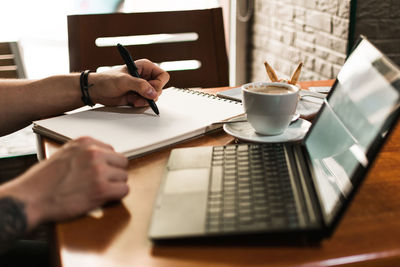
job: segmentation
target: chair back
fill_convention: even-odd
[[[86,69],[95,70],[102,66],[122,65],[123,61],[116,47],[117,41],[113,41],[108,37],[121,37],[120,41],[130,52],[134,59],[146,58],[156,63],[160,63],[162,68],[164,63],[179,61],[186,61],[198,63],[198,68],[193,69],[173,70],[166,69],[170,75],[170,82],[166,85],[184,88],[191,87],[212,87],[227,86],[229,82],[228,75],[228,60],[226,51],[222,13],[222,7],[203,10],[133,13],[94,14],[86,15],[68,15],[68,26],[70,71],[82,71]],[[154,39],[143,43],[136,43],[137,40],[146,36]],[[101,40],[105,41],[105,45],[100,44]],[[132,36],[136,38],[132,43]],[[189,40],[183,39],[189,36]]]
[[[24,66],[21,59],[20,54],[18,42],[0,42],[0,78],[25,78],[25,73]]]

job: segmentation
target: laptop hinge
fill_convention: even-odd
[[[301,211],[304,215],[305,225],[307,227],[320,226],[322,222],[322,217],[320,211],[320,209],[314,188],[313,188],[310,174],[305,156],[300,144],[290,144],[286,146],[287,152],[290,156],[287,158],[289,159],[290,171],[292,173],[293,181],[296,186],[297,195],[298,195],[299,202],[302,208]]]

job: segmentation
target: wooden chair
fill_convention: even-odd
[[[0,42],[0,78],[25,78],[25,72],[22,61],[20,55],[19,47],[18,42]]]
[[[116,42],[108,46],[98,46],[99,38],[116,37],[123,37],[125,41],[130,36],[143,37],[143,35],[151,35],[156,38],[164,38],[165,41],[131,45],[121,42],[130,52],[134,59],[146,58],[156,63],[168,62],[182,60],[194,60],[200,63],[198,69],[169,71],[170,80],[167,86],[185,87],[211,87],[228,86],[228,60],[226,51],[222,13],[222,7],[203,10],[177,11],[138,13],[120,13],[106,14],[74,15],[68,16],[69,57],[70,63],[70,71],[82,71],[86,69],[95,70],[101,66],[123,65],[123,61],[116,48]],[[170,35],[182,34],[189,33],[193,36],[198,36],[196,40],[177,42],[171,41]]]

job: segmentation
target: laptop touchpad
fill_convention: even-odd
[[[209,172],[211,171],[207,168],[197,168],[195,169],[190,169],[172,170],[168,171],[164,188],[164,194],[192,193],[195,192],[203,192],[208,190]]]

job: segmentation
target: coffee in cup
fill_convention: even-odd
[[[264,135],[278,135],[283,133],[290,123],[295,112],[299,98],[299,87],[289,84],[272,82],[254,82],[242,86],[243,102],[244,110],[247,116],[247,119],[250,124],[255,130],[255,132]]]

